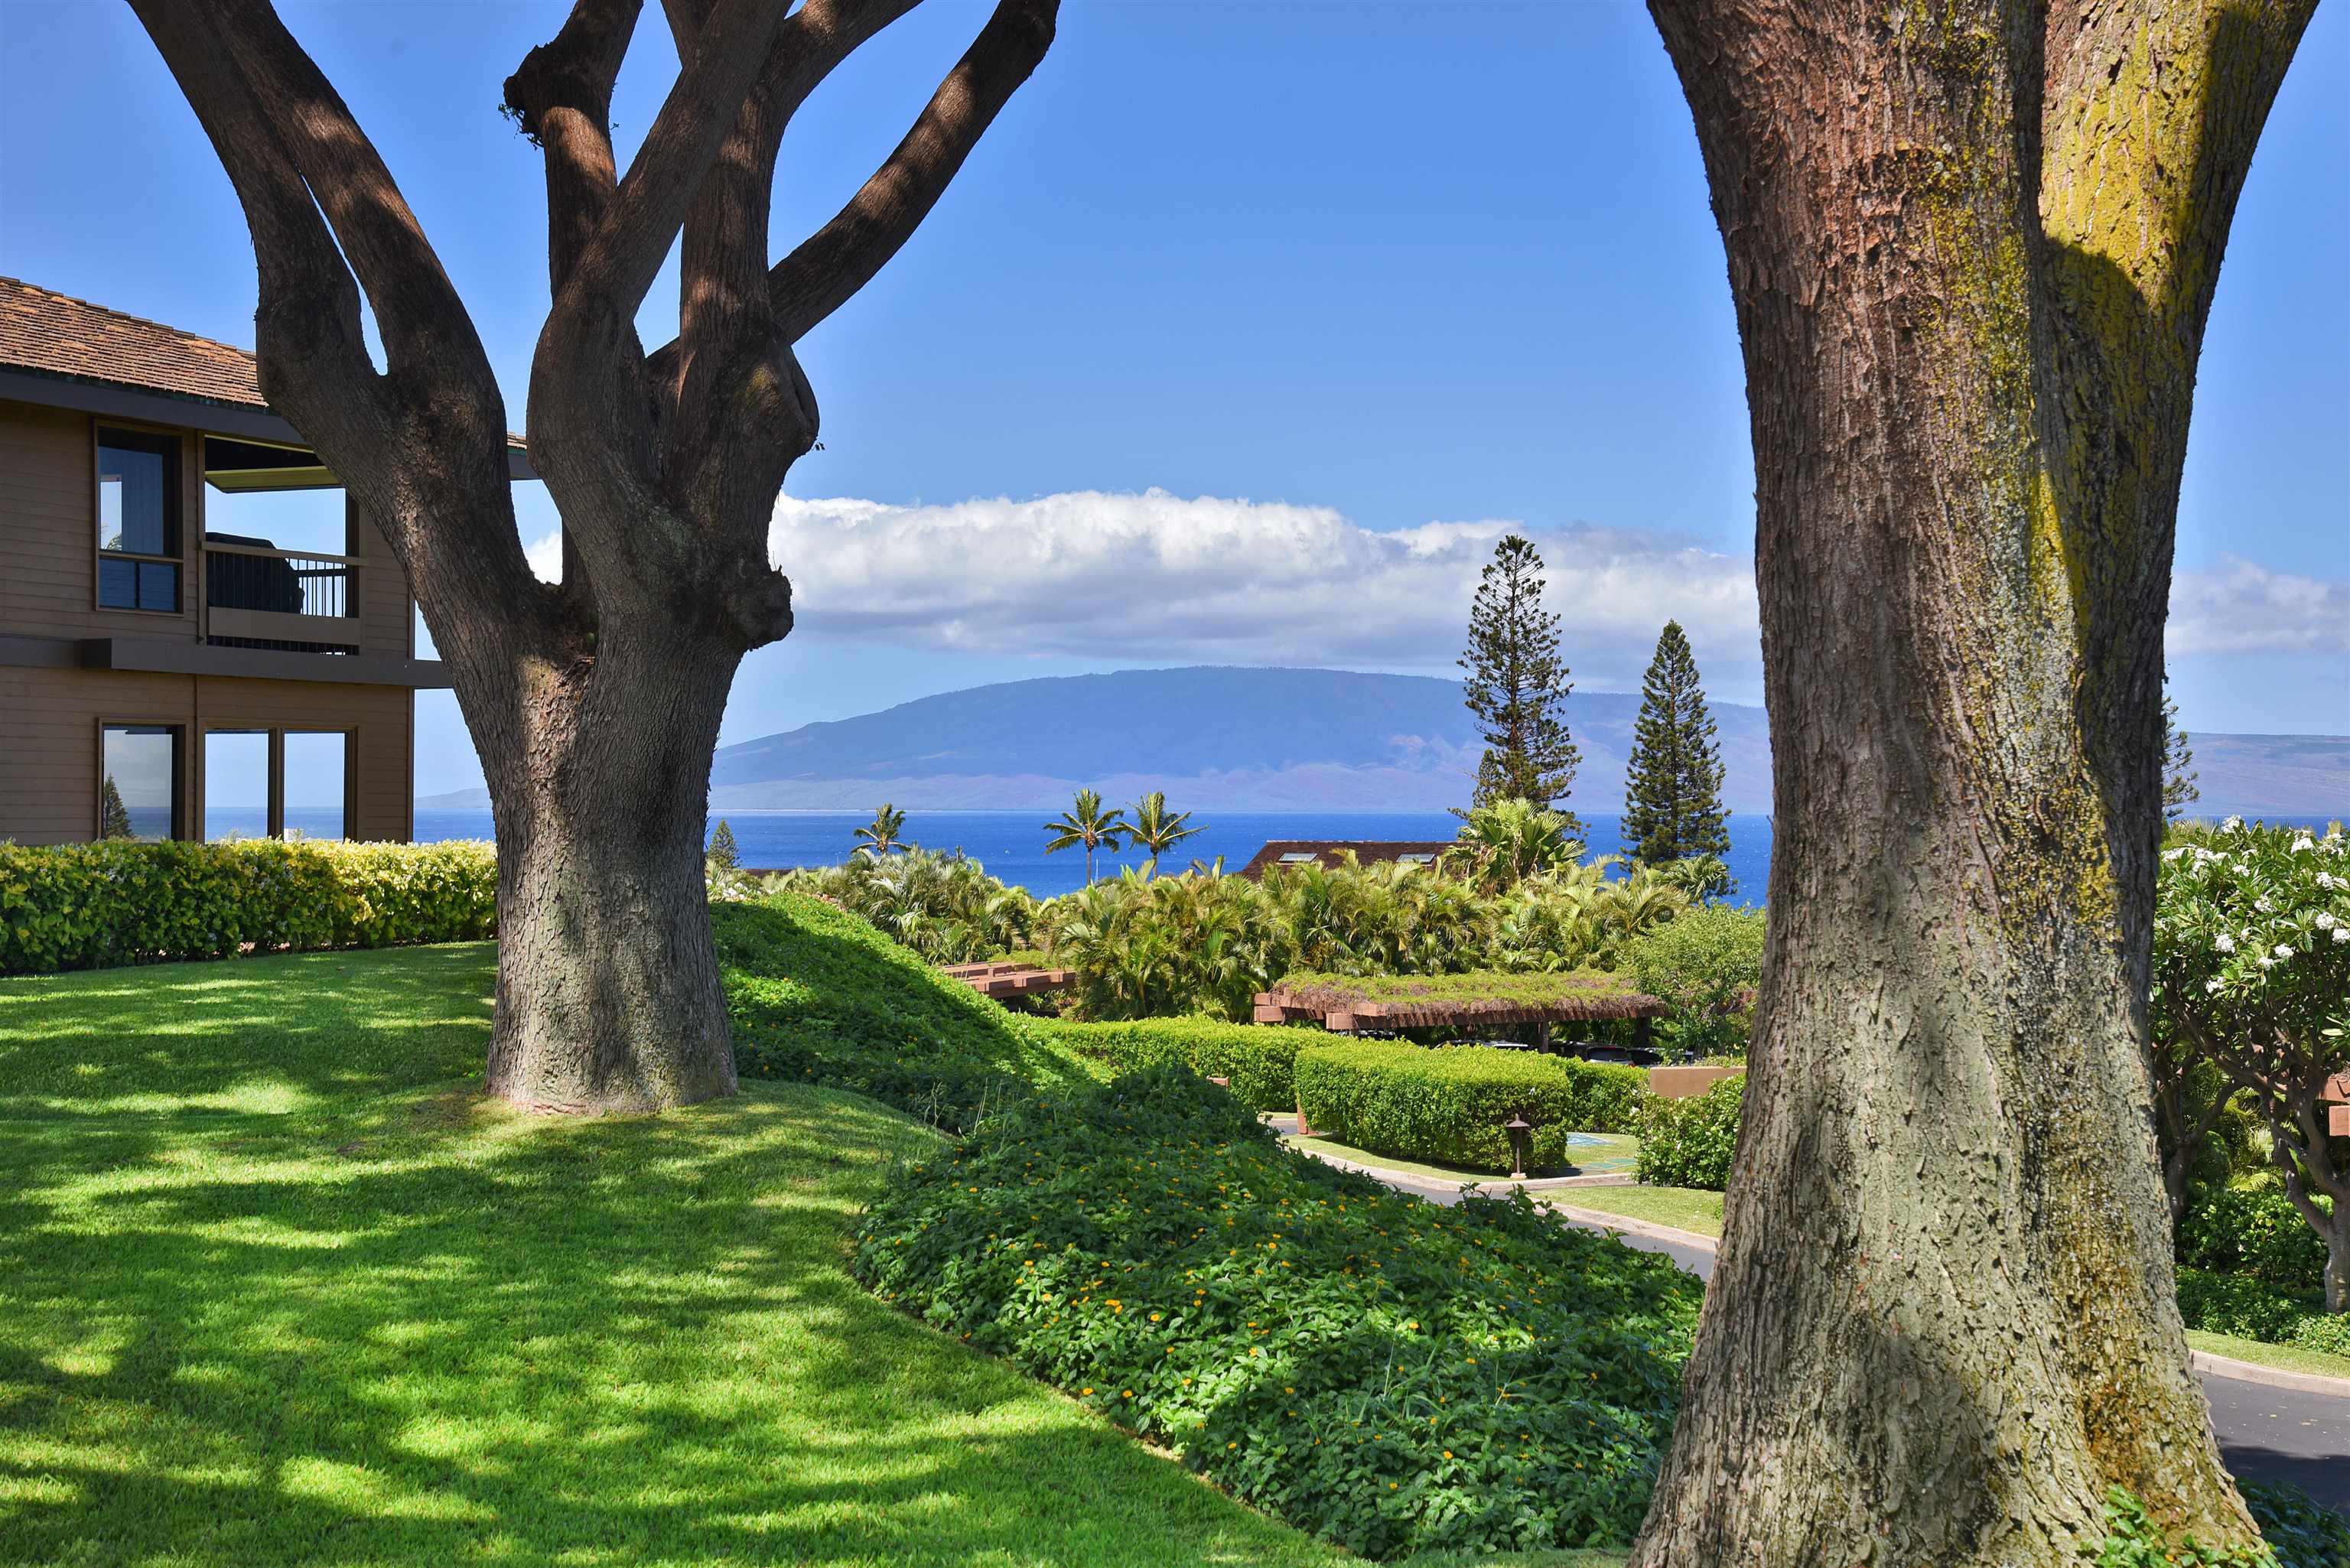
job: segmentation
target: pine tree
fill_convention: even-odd
[[[130,818],[129,812],[112,775],[109,773],[103,780],[99,835],[100,839],[129,839],[136,836]]]
[[[1643,695],[1627,774],[1623,835],[1641,865],[1660,866],[1696,857],[1726,857],[1730,846],[1720,793],[1724,776],[1716,734],[1690,644],[1678,622],[1667,622],[1644,680]],[[1710,897],[1726,894],[1733,888],[1725,871],[1700,890]]]
[[[2162,798],[2166,821],[2176,821],[2185,815],[2187,807],[2200,798],[2197,774],[2192,768],[2193,756],[2185,730],[2179,725],[2177,704],[2166,694],[2163,706],[2165,734],[2164,771]]]
[[[1544,609],[1541,556],[1528,538],[1512,534],[1498,542],[1492,561],[1484,567],[1472,607],[1467,648],[1459,662],[1467,672],[1464,696],[1487,746],[1479,767],[1472,807],[1513,798],[1551,809],[1570,793],[1579,757],[1564,716],[1565,700],[1573,688],[1558,655],[1558,617]],[[1583,825],[1564,811],[1573,837],[1585,837]]]
[[[739,852],[735,837],[727,820],[721,818],[712,832],[706,851],[706,862],[712,870],[732,871],[738,867]]]

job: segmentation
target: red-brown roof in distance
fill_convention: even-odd
[[[255,357],[236,348],[11,278],[0,277],[0,366],[140,389],[215,402],[263,409]]]
[[[1277,840],[1266,843],[1241,870],[1240,875],[1257,879],[1268,867],[1283,863],[1302,864],[1315,862],[1333,869],[1342,864],[1347,852],[1352,851],[1359,863],[1365,866],[1425,856],[1430,865],[1452,846],[1451,841]]]
[[[16,369],[219,404],[265,410],[254,353],[10,277],[0,276],[0,369]],[[525,447],[525,438],[509,433],[510,446]]]

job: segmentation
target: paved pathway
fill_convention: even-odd
[[[2205,1370],[2199,1373],[2222,1453],[2232,1472],[2246,1480],[2294,1482],[2327,1506],[2350,1516],[2350,1397],[2277,1388]],[[1619,1232],[1618,1239],[1633,1249],[1666,1254],[1700,1279],[1710,1278],[1714,1262],[1713,1246]],[[1379,1180],[1441,1204],[1458,1203],[1460,1191],[1451,1184],[1419,1180],[1356,1166]],[[1572,1206],[1575,1200],[1572,1189],[1540,1194]],[[1592,1230],[1608,1229],[1596,1223],[1571,1220]]]

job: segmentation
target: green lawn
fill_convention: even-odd
[[[1563,1205],[1598,1210],[1711,1237],[1719,1237],[1721,1230],[1723,1194],[1706,1190],[1648,1185],[1630,1185],[1552,1190],[1542,1196]]]
[[[755,1085],[736,1099],[657,1119],[566,1123],[515,1116],[477,1095],[493,954],[483,945],[268,959],[0,981],[0,1563],[52,1564],[510,1563],[1335,1564],[1343,1555],[1240,1507],[1076,1405],[882,1307],[842,1272],[843,1234],[888,1161],[925,1147],[931,1135],[867,1099],[816,1087]],[[1530,1562],[1596,1568],[1619,1559],[1557,1553]]]
[[[1290,1147],[1305,1152],[1325,1155],[1378,1170],[1447,1181],[1477,1181],[1490,1188],[1510,1185],[1508,1178],[1492,1172],[1421,1162],[1366,1151],[1327,1137],[1302,1137],[1292,1135],[1283,1140]],[[1600,1142],[1575,1147],[1577,1163],[1571,1171],[1543,1173],[1547,1175],[1629,1173],[1637,1158],[1638,1139],[1631,1135],[1588,1135]],[[1567,1189],[1563,1192],[1581,1192],[1583,1189]]]
[[[2191,1348],[2210,1354],[2271,1366],[2281,1370],[2350,1378],[2350,1358],[2289,1345],[2273,1345],[2230,1335],[2190,1329],[2187,1336]]]

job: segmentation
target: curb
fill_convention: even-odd
[[[2190,1349],[2190,1369],[2225,1379],[2283,1390],[2350,1399],[2350,1377],[2296,1372]],[[1718,1249],[1717,1239],[1603,1211],[1582,1209],[1545,1199],[1545,1204],[1565,1218],[1583,1223],[1712,1252]]]
[[[2190,1368],[2226,1379],[2286,1390],[2350,1399],[2350,1377],[2288,1371],[2198,1350],[2190,1350]]]
[[[1587,1210],[1545,1199],[1545,1205],[1568,1220],[1610,1231],[1617,1231],[1651,1240],[1681,1245],[1710,1253],[1718,1251],[1717,1238],[1652,1223],[1603,1210]]]

